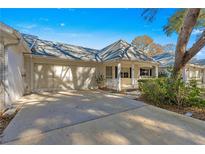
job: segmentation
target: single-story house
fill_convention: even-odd
[[[10,27],[0,22],[0,31],[1,67],[1,88],[3,92],[1,95],[0,109],[7,107],[14,101],[25,94],[37,91],[51,91],[56,90],[79,89],[97,89],[96,76],[103,75],[105,79],[104,85],[109,88],[120,91],[123,89],[137,88],[138,84],[137,80],[141,78],[158,77],[158,63],[151,58],[148,57],[141,52],[136,50],[133,46],[125,41],[120,40],[100,50],[77,46],[64,43],[61,43],[44,40],[32,35],[22,34]]]
[[[205,64],[204,66],[201,60],[194,60],[192,61],[191,61],[184,67],[182,75],[183,75],[183,79],[185,82],[189,82],[191,80],[196,80],[198,84],[198,85],[203,86],[205,85]],[[174,57],[175,57],[173,52],[169,52],[161,54],[160,54],[153,57],[153,59],[154,59],[160,63],[159,70],[159,75],[164,74],[168,74],[170,73],[166,70],[174,65]],[[199,63],[200,62],[202,63]]]

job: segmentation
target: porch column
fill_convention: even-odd
[[[131,73],[132,77],[131,75],[131,82],[134,89],[135,83],[134,70],[134,64],[132,64],[131,70],[132,72]]]
[[[204,68],[202,79],[203,77],[203,83],[205,86],[205,70]]]
[[[34,79],[35,81],[34,77],[35,73],[34,75],[34,64],[32,59],[32,55],[30,55],[29,59],[29,63],[30,67],[29,65],[30,69],[30,89],[31,87],[30,92],[33,92],[35,90],[34,83]]]
[[[140,73],[140,66],[137,66],[137,79],[140,79],[141,78]]]
[[[155,77],[158,78],[158,72],[159,74],[158,67],[158,66],[155,66]]]
[[[118,63],[117,68],[118,66],[117,79],[117,91],[121,91],[121,63]]]
[[[187,70],[185,66],[183,69],[182,77],[183,75],[183,80],[186,84],[187,80]]]

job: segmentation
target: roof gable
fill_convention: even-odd
[[[128,60],[145,61],[153,61],[153,59],[148,57],[142,52],[137,50],[135,47],[123,40],[119,40],[106,47],[101,50],[100,49],[99,55],[102,60],[103,61],[120,60]]]

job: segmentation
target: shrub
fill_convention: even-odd
[[[152,101],[157,104],[158,104],[165,101],[166,100],[167,92],[165,82],[166,84],[165,78],[159,78],[161,79],[148,80],[145,82],[141,82],[139,83],[139,87],[142,92],[142,93],[145,97],[147,100]]]
[[[152,80],[148,80],[145,82],[140,82],[139,85],[141,91],[145,98],[149,101],[151,101],[156,104],[174,104],[180,106],[205,106],[205,101],[201,96],[201,89],[197,87],[196,83],[195,81],[191,81],[191,82],[187,84],[182,81],[182,79],[177,80],[173,80],[170,78],[160,78]]]
[[[104,84],[105,79],[103,74],[99,74],[95,76],[96,82],[99,88],[101,88]]]
[[[164,77],[170,77],[173,71],[173,67],[167,67],[167,68],[159,72],[158,76],[159,78]]]
[[[168,77],[169,76],[168,73],[164,72],[159,72],[158,76],[159,78],[164,77]]]

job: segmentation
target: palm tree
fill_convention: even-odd
[[[174,79],[178,79],[180,76],[182,68],[186,65],[186,63],[200,51],[205,45],[205,9],[195,8],[191,8],[189,9],[180,9],[176,11],[174,15],[173,15],[168,19],[168,23],[163,27],[164,32],[169,36],[174,32],[178,33],[178,38],[175,53],[175,62],[174,66],[173,77]],[[192,46],[191,48],[187,49],[187,45],[193,29],[200,29],[203,31],[202,32],[196,41]],[[158,9],[153,9],[156,10],[150,9],[145,9],[145,10],[142,15],[148,20],[151,21],[153,20],[155,16]]]
[[[163,30],[167,36],[169,36],[174,33],[174,32],[179,33],[181,28],[183,24],[184,19],[189,9],[178,9],[168,20],[167,24],[163,27]],[[194,29],[203,29],[205,26],[205,9],[201,9],[200,12],[199,17],[198,15],[196,26],[195,24]]]

